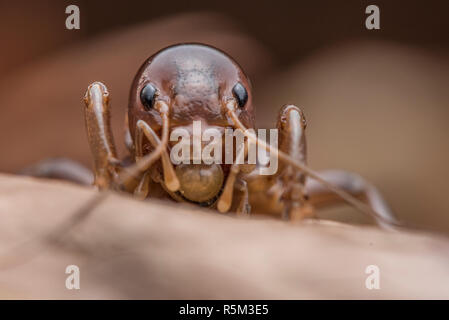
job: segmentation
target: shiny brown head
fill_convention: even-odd
[[[225,128],[233,128],[233,122],[229,117],[226,111],[226,103],[231,100],[235,101],[238,107],[235,112],[241,122],[248,128],[254,128],[254,114],[250,84],[247,77],[235,61],[224,53],[212,47],[200,44],[180,44],[163,49],[145,61],[135,77],[131,88],[128,111],[129,129],[134,140],[138,120],[144,120],[160,137],[162,133],[162,122],[161,112],[154,107],[161,101],[168,105],[169,133],[176,128],[183,128],[192,133],[192,121],[201,121],[203,131],[209,128],[215,128],[223,132]],[[185,200],[204,205],[209,205],[214,202],[220,193],[228,171],[228,165],[196,165],[180,165],[176,167],[176,174],[180,182],[180,190],[176,193]],[[144,154],[154,149],[147,139],[142,141]],[[170,151],[170,143],[166,148]]]

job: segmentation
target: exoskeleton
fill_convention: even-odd
[[[394,224],[396,220],[376,188],[357,175],[342,171],[315,172],[306,165],[306,121],[303,111],[295,105],[286,105],[279,109],[276,127],[278,131],[278,142],[276,147],[259,138],[248,129],[255,126],[253,99],[250,82],[240,66],[229,56],[220,50],[201,44],[179,44],[161,50],[146,60],[138,71],[131,86],[126,124],[126,144],[129,155],[123,160],[118,158],[110,127],[109,93],[105,85],[97,81],[88,87],[85,97],[85,116],[88,139],[94,159],[95,185],[102,189],[117,189],[132,193],[139,198],[170,198],[179,202],[188,202],[205,207],[214,208],[221,212],[235,212],[239,214],[267,214],[290,219],[301,219],[314,216],[314,209],[346,201],[374,217],[377,222],[384,225]],[[269,165],[258,162],[251,165],[244,163],[186,163],[174,164],[169,154],[176,143],[169,138],[175,129],[192,134],[194,121],[200,122],[202,132],[212,128],[224,136],[226,129],[239,129],[245,132],[246,140],[274,154],[279,161],[276,172],[269,175],[260,175],[260,167]],[[239,149],[247,157],[249,147]],[[206,147],[209,142],[201,140],[201,146]]]

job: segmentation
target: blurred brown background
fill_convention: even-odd
[[[3,40],[0,63],[0,145],[2,152],[0,171],[13,172],[42,159],[59,156],[69,157],[90,166],[90,156],[84,131],[81,99],[88,84],[96,80],[104,81],[110,89],[112,97],[114,133],[119,147],[123,151],[122,128],[129,87],[135,72],[146,57],[163,47],[178,42],[197,41],[214,45],[230,53],[249,74],[253,83],[259,127],[272,127],[281,104],[292,103],[302,106],[308,120],[309,164],[314,169],[340,168],[357,172],[378,186],[401,218],[424,227],[449,233],[449,147],[449,74],[448,43],[449,35],[449,1],[275,1],[128,1],[115,3],[111,1],[19,1],[0,3],[0,35]],[[78,4],[81,12],[81,30],[65,29],[65,7],[70,4]],[[365,30],[365,7],[374,3],[380,7],[381,30]],[[350,208],[328,213],[358,217]]]

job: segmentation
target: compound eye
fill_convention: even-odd
[[[140,94],[140,98],[143,105],[148,112],[154,106],[156,93],[156,88],[151,84],[147,84],[142,90]]]
[[[248,99],[248,95],[247,91],[243,85],[239,82],[233,87],[232,92],[238,103],[240,108],[243,108],[245,105]]]

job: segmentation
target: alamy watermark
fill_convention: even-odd
[[[369,14],[365,20],[365,25],[366,29],[371,30],[380,30],[380,8],[376,5],[368,5],[365,10],[365,14]],[[65,12],[68,15],[65,21],[65,25],[68,30],[80,30],[80,10],[78,6],[73,4],[66,7]]]
[[[72,30],[74,29],[79,30],[80,28],[80,10],[78,6],[76,5],[70,5],[66,7],[65,13],[68,14],[67,19],[66,17],[65,25],[68,30]]]
[[[171,149],[170,154],[170,159],[174,165],[185,164],[222,164],[224,159],[224,164],[258,164],[258,170],[260,175],[272,175],[276,173],[278,168],[278,152],[268,152],[265,146],[257,144],[246,136],[251,135],[266,143],[267,135],[267,129],[258,129],[256,135],[256,130],[250,129],[243,131],[239,129],[225,129],[224,134],[224,145],[223,142],[223,134],[217,128],[208,128],[202,131],[201,126],[201,121],[193,121],[193,135],[187,130],[183,128],[175,128],[170,135],[170,141],[177,142]],[[278,129],[270,129],[269,134],[270,146],[277,150],[278,142]],[[204,145],[203,142],[209,142]]]
[[[78,289],[77,290],[81,289],[80,288],[80,270],[78,266],[74,265],[70,265],[66,267],[65,273],[70,275],[66,278],[65,285],[68,290]]]
[[[366,17],[365,23],[365,27],[369,30],[378,29],[376,30],[380,29],[380,10],[378,6],[374,5],[368,5],[365,10],[365,13],[370,15]]]
[[[365,270],[365,273],[369,275],[366,279],[365,282],[365,286],[368,290],[372,290],[374,289],[379,290],[380,288],[380,268],[376,265],[368,265]]]

